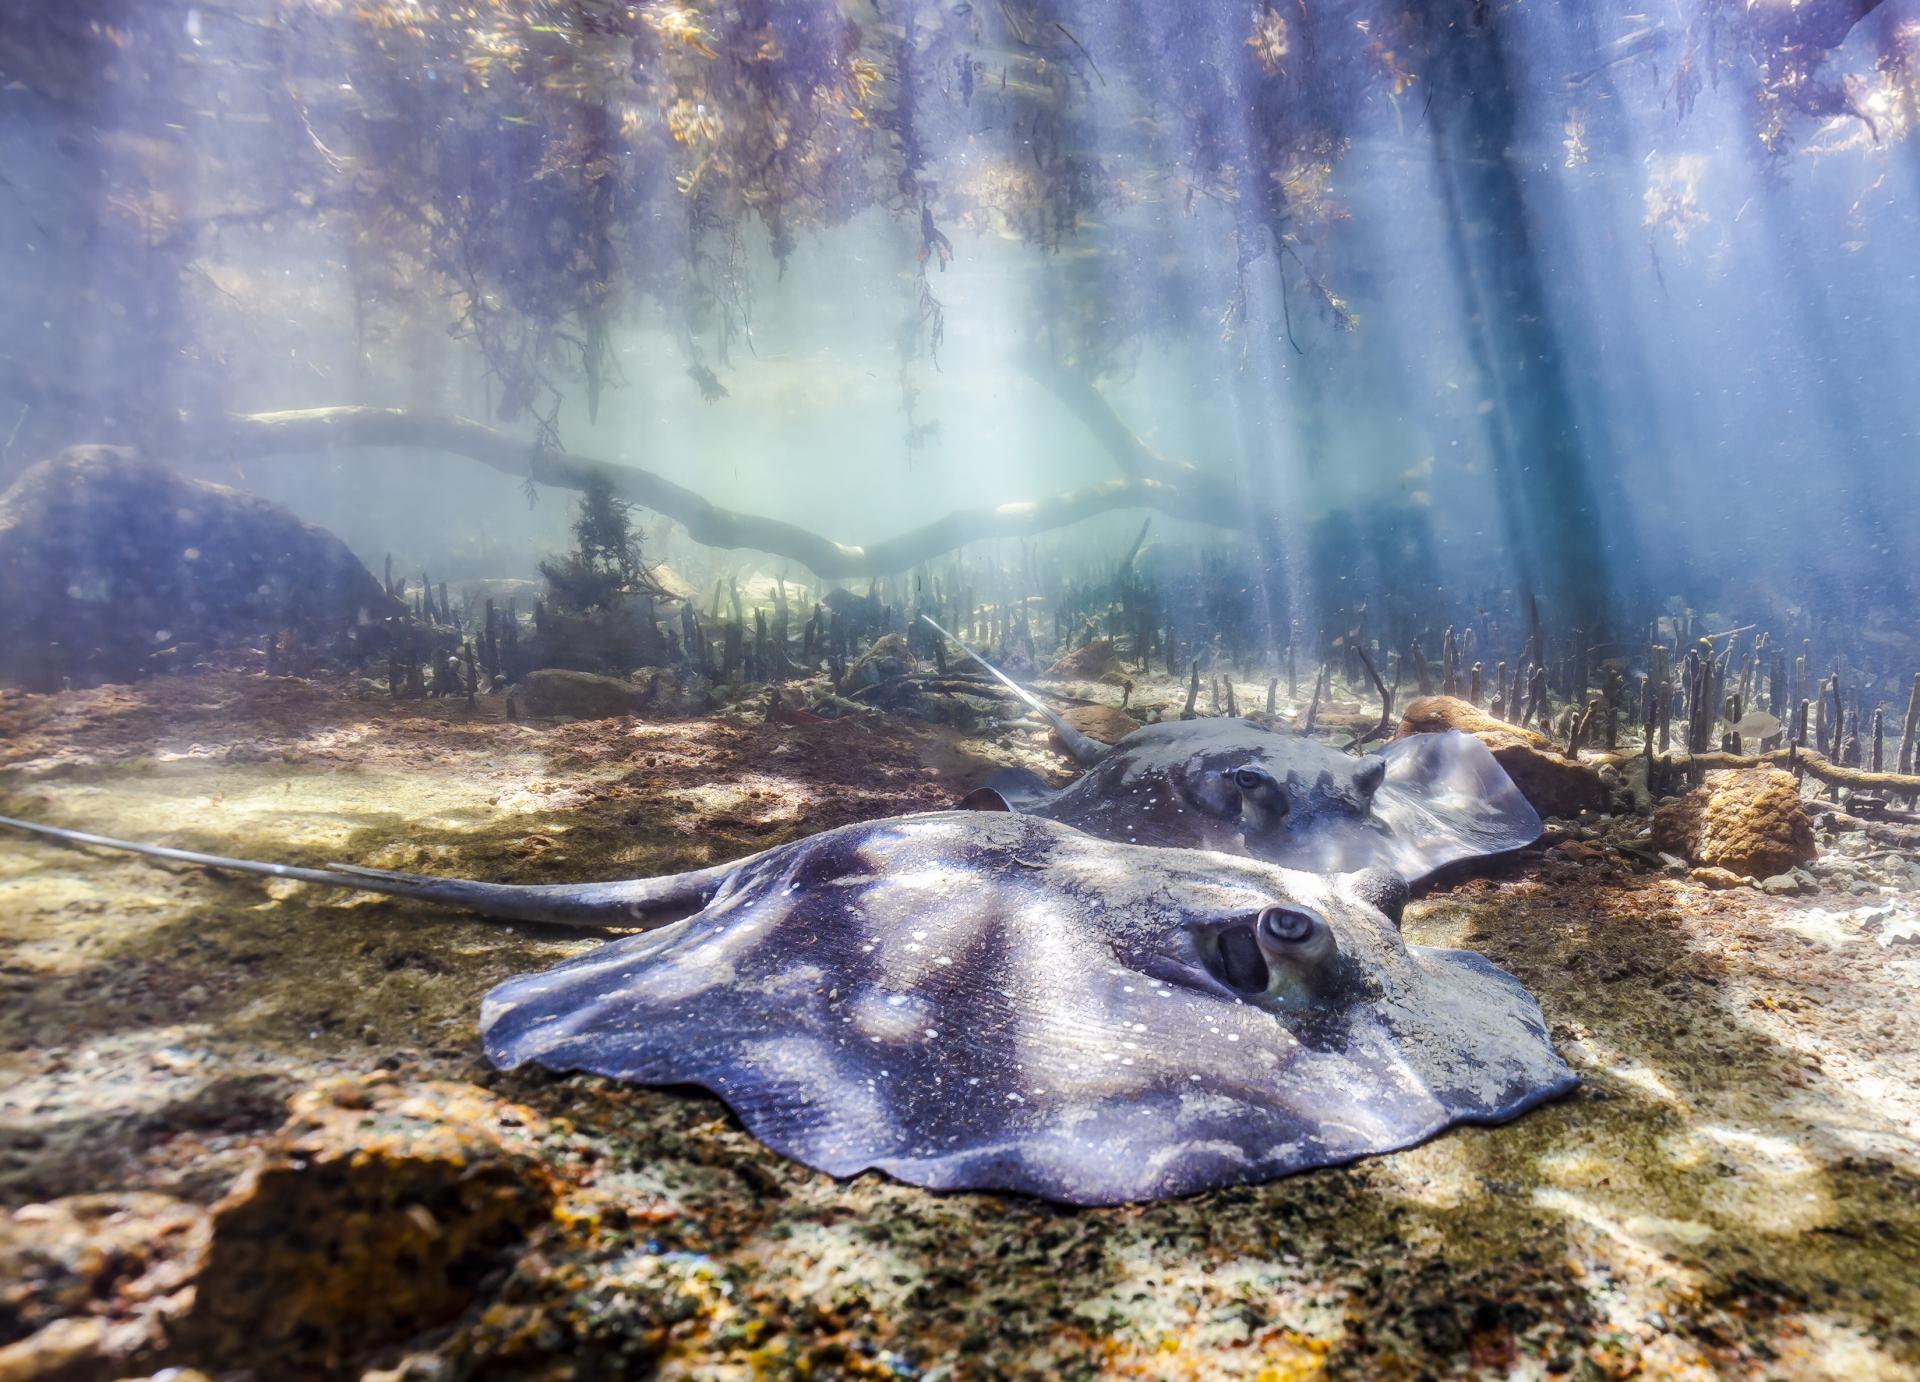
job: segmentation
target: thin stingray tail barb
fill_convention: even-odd
[[[1031,709],[1045,719],[1066,745],[1072,756],[1084,766],[1091,766],[1107,753],[1107,746],[1069,725],[1055,712],[1041,702],[1037,697],[978,654],[927,615],[921,614],[922,620],[968,656]]]
[[[393,872],[342,864],[316,868],[242,859],[102,836],[0,815],[0,827],[69,845],[99,847],[200,867],[389,895],[469,910],[488,918],[590,928],[654,928],[703,908],[740,864],[728,864],[655,878],[597,883],[536,885],[506,884]]]

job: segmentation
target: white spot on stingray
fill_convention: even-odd
[[[905,995],[895,994],[882,1001],[875,996],[862,997],[851,1004],[853,1020],[860,1034],[873,1041],[888,1044],[898,1044],[917,1039],[929,1028],[930,1013],[923,1010],[926,1005],[911,1000]]]

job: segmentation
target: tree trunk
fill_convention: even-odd
[[[1002,537],[1030,537],[1106,511],[1141,507],[1230,527],[1246,521],[1207,484],[1188,486],[1164,477],[1178,468],[1163,465],[1161,474],[1114,480],[1042,498],[963,509],[868,547],[842,544],[781,519],[723,509],[685,487],[645,469],[542,448],[467,419],[398,409],[349,406],[227,416],[211,440],[233,454],[253,456],[326,450],[347,446],[419,448],[461,455],[511,476],[563,488],[582,489],[590,478],[603,477],[621,498],[682,523],[695,541],[714,548],[758,550],[800,562],[823,580],[897,573],[975,540]]]

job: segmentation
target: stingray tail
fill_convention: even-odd
[[[490,918],[592,928],[659,926],[701,909],[717,892],[738,862],[658,878],[586,884],[519,885],[401,873],[336,863],[320,869],[229,857],[96,835],[9,817],[0,817],[0,827],[72,845],[102,847],[195,866],[395,896],[466,909]]]
[[[927,615],[921,614],[922,619],[979,665],[1031,709],[1045,719],[1066,745],[1072,756],[1083,765],[1090,766],[1105,754],[1107,746],[1067,724],[1059,715],[1045,705],[1033,694],[990,663]]]

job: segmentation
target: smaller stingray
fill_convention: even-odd
[[[470,906],[493,915],[610,925],[692,902],[696,915],[497,986],[482,1003],[480,1029],[491,1061],[713,1090],[768,1147],[836,1177],[876,1169],[928,1189],[1009,1190],[1089,1206],[1170,1197],[1327,1166],[1412,1145],[1458,1123],[1502,1122],[1573,1087],[1536,1004],[1516,980],[1474,953],[1405,945],[1397,925],[1406,885],[1384,871],[1334,879],[1284,870],[1247,857],[1114,844],[1038,817],[990,812],[940,812],[839,827],[714,870],[634,883],[518,887],[396,874],[291,868],[128,843],[9,820],[5,824],[58,839],[119,847],[189,862]]]
[[[1299,735],[1275,732],[1238,718],[1206,718],[1149,724],[1106,746],[1068,725],[1033,695],[928,620],[1051,725],[1087,772],[1057,791],[1023,769],[995,773],[968,804],[987,805],[997,798],[1013,809],[1062,821],[1103,838],[1126,842],[1244,853],[1291,868],[1331,874],[1382,866],[1416,882],[1450,863],[1517,850],[1540,837],[1539,816],[1480,740],[1461,732],[1412,735],[1359,758]]]

